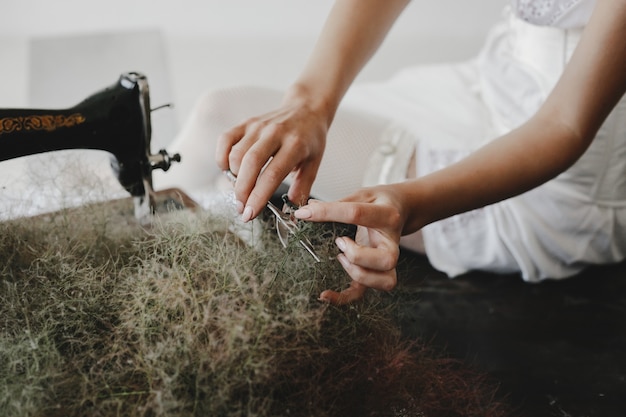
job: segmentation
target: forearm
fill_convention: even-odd
[[[589,141],[576,137],[568,127],[562,124],[547,122],[536,117],[521,127],[485,146],[461,161],[444,169],[401,185],[406,199],[404,205],[407,209],[408,220],[405,227],[405,233],[417,230],[429,223],[460,213],[485,206],[517,195],[536,187],[553,178],[573,164],[587,148]]]
[[[313,51],[304,69],[286,95],[286,100],[305,99],[312,108],[326,112],[330,123],[343,96],[360,71],[381,44],[392,25],[410,0],[337,0],[331,11]]]

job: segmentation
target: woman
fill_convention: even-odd
[[[512,0],[509,16],[493,30],[477,59],[456,65],[424,66],[405,69],[386,83],[349,87],[409,1],[338,0],[301,75],[282,98],[263,90],[215,93],[206,101],[196,117],[214,127],[234,113],[258,114],[273,105],[274,110],[228,128],[218,139],[215,154],[220,170],[230,169],[239,177],[234,192],[244,222],[257,216],[272,193],[285,178],[290,182],[289,199],[303,203],[310,194],[328,202],[311,201],[294,213],[298,218],[311,221],[338,221],[360,225],[355,242],[344,236],[335,242],[343,253],[337,258],[354,281],[343,292],[324,291],[319,299],[340,304],[359,299],[368,287],[387,291],[395,287],[399,244],[425,252],[434,266],[452,276],[474,269],[520,273],[528,281],[571,276],[590,264],[616,262],[626,258],[626,102],[622,97],[626,89],[626,0]]]

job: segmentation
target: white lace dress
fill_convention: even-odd
[[[515,15],[519,18],[527,22],[535,25],[557,27],[567,29],[584,27],[590,16],[595,5],[595,0],[511,0],[511,7]]]

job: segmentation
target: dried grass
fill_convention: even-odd
[[[271,233],[261,233],[259,246],[247,246],[233,231],[233,221],[213,215],[174,213],[162,216],[150,230],[139,228],[123,214],[125,208],[109,205],[96,206],[0,224],[0,416],[487,416],[504,416],[505,405],[493,399],[494,388],[462,364],[437,355],[421,342],[404,340],[394,320],[394,305],[386,295],[370,292],[364,301],[348,307],[331,307],[315,300],[322,289],[344,287],[348,280],[335,260],[315,264],[298,246],[285,251]],[[333,248],[320,248],[328,260]]]

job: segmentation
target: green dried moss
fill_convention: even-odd
[[[126,206],[107,204],[0,224],[0,416],[284,416],[503,416],[503,406],[491,397],[494,390],[460,364],[438,356],[421,343],[403,339],[393,319],[393,304],[387,296],[371,291],[364,301],[348,307],[331,307],[316,300],[322,289],[342,289],[349,280],[333,257],[332,239],[316,239],[317,248],[327,261],[317,264],[297,245],[284,250],[272,232],[256,231],[257,245],[249,246],[238,237],[233,221],[208,214],[173,213],[156,218],[154,226],[145,230],[128,219]]]

